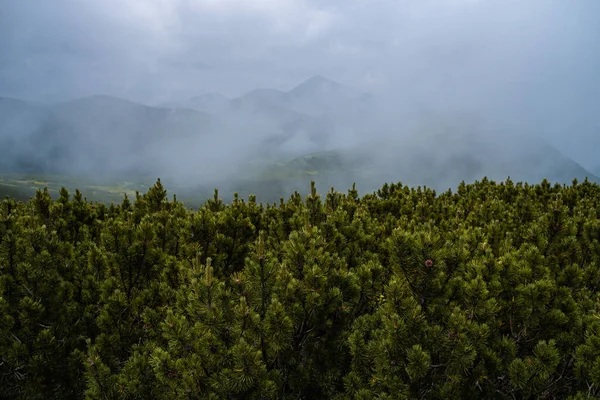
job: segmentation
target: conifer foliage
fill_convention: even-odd
[[[89,203],[78,190],[73,196],[63,189],[55,201],[46,189],[26,203],[7,199],[0,203],[0,399],[317,399],[592,398],[600,395],[600,186],[587,181],[564,185],[483,181],[460,185],[456,193],[386,184],[377,192],[360,197],[354,187],[345,194],[331,190],[322,198],[313,185],[305,199],[298,192],[276,204],[259,204],[254,196],[224,204],[217,194],[194,212],[175,199],[170,200],[160,180],[145,193],[111,206]]]

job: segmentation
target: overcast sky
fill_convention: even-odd
[[[0,95],[50,102],[99,93],[110,94],[151,104],[216,91],[232,97],[257,87],[288,89],[316,73],[375,94],[404,96],[404,100],[422,104],[441,104],[447,107],[477,105],[509,111],[523,126],[543,120],[558,133],[571,130],[575,138],[580,131],[598,147],[600,139],[590,139],[591,132],[600,132],[598,118],[600,83],[600,0],[216,0],[0,0]],[[518,119],[519,111],[529,118]]]

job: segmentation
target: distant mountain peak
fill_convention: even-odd
[[[283,92],[277,89],[267,88],[258,88],[250,91],[245,95],[254,95],[258,94],[263,95],[281,95],[285,92]]]
[[[307,83],[324,83],[328,84],[341,85],[341,84],[321,75],[317,74],[309,78],[304,82]]]
[[[27,103],[26,101],[19,99],[13,97],[3,96],[0,95],[0,101],[12,102],[19,103]]]
[[[0,105],[6,106],[10,105],[18,107],[43,107],[44,105],[40,103],[28,101],[12,97],[8,97],[0,96]]]
[[[220,93],[216,92],[207,92],[200,95],[194,96],[193,96],[188,100],[192,101],[205,100],[207,101],[214,100],[218,101],[223,100],[228,100],[228,98]]]
[[[323,89],[328,88],[326,89],[341,88],[345,86],[337,82],[327,78],[321,75],[314,75],[301,83],[291,90],[291,92],[302,90],[315,89]]]
[[[368,100],[372,97],[371,95],[358,89],[340,83],[320,75],[316,75],[309,78],[288,92],[288,96],[292,98],[317,99],[322,98],[338,98],[338,100],[346,99],[349,100],[357,100],[361,101]]]
[[[113,95],[101,94],[93,94],[95,95],[86,96],[79,99],[101,100],[109,100],[126,101],[128,100],[126,100]]]
[[[264,104],[269,103],[273,103],[278,104],[284,99],[285,93],[279,90],[275,89],[271,89],[259,88],[251,91],[244,95],[233,100],[233,103],[238,105],[244,103],[248,101],[253,102],[259,102]]]
[[[103,94],[96,94],[88,96],[79,98],[69,101],[58,104],[72,104],[76,103],[95,104],[110,104],[133,105],[142,105],[135,102],[115,96]]]

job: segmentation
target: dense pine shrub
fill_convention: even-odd
[[[26,203],[5,199],[0,205],[0,397],[8,399],[272,399],[525,398],[586,398],[600,395],[600,187],[587,181],[569,186],[483,181],[459,186],[456,193],[386,184],[378,192],[360,197],[354,188],[345,194],[331,190],[322,198],[313,186],[306,199],[297,193],[277,204],[258,204],[255,197],[225,205],[217,195],[193,212],[175,199],[170,202],[160,180],[147,192],[116,205],[90,204],[77,191],[72,197],[65,189],[55,202],[45,190]]]

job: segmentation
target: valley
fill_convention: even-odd
[[[380,99],[317,75],[286,92],[272,89],[257,89],[233,100],[214,92],[185,100],[152,106],[104,95],[97,95],[56,104],[47,105],[6,98],[0,99],[0,194],[23,198],[46,186],[55,197],[62,185],[72,191],[79,188],[90,201],[119,202],[125,194],[132,198],[136,191],[144,191],[159,177],[184,202],[196,207],[212,195],[216,187],[227,200],[236,192],[244,197],[255,193],[261,201],[274,202],[294,191],[305,192],[313,180],[323,190],[356,186],[363,193],[371,192],[386,182],[400,182],[413,186],[425,186],[440,191],[456,188],[462,180],[468,183],[487,178],[503,182],[508,176],[515,181],[537,182],[545,178],[552,182],[569,184],[574,178],[599,182],[598,177],[533,133],[495,130],[467,119],[434,117],[421,124],[404,123],[381,110],[390,108]]]

